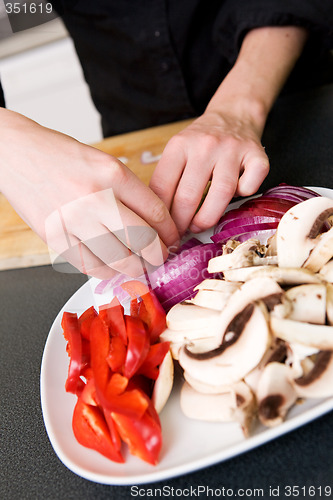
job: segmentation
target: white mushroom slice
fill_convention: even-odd
[[[231,293],[238,289],[240,285],[239,283],[232,283],[228,281],[226,281],[222,279],[207,279],[205,280],[204,280],[200,283],[193,289],[194,291],[201,290],[205,290],[216,291],[226,293]]]
[[[208,394],[221,394],[225,393],[230,392],[232,386],[223,384],[210,384],[204,383],[201,381],[192,377],[187,371],[183,371],[183,375],[185,379],[192,388],[201,393]]]
[[[281,287],[273,280],[269,278],[258,278],[242,284],[239,289],[234,292],[230,297],[227,306],[221,311],[218,326],[216,333],[217,337],[222,340],[223,335],[229,324],[235,316],[243,310],[249,303],[260,300],[263,301],[269,310],[281,302],[284,293]]]
[[[333,284],[327,284],[326,307],[326,312],[327,320],[329,325],[333,325]]]
[[[275,426],[283,422],[287,412],[297,399],[297,395],[291,380],[290,368],[282,363],[273,362],[266,365],[259,380],[256,395],[258,406],[258,417],[262,424],[269,427]]]
[[[154,384],[152,395],[152,402],[157,412],[160,413],[164,407],[170,395],[173,386],[174,374],[174,366],[172,356],[169,350],[165,356],[159,368],[159,374]]]
[[[325,324],[326,318],[326,286],[323,284],[304,284],[306,285],[301,285],[291,288],[285,292],[285,296],[291,303],[291,310],[288,316],[289,319],[318,324]]]
[[[333,283],[333,260],[330,260],[328,263],[323,266],[319,272],[320,275],[326,282]]]
[[[312,398],[321,398],[333,396],[333,351],[320,351],[317,355],[312,368],[309,372],[294,380],[294,387],[299,397]]]
[[[288,210],[283,216],[280,221],[276,231],[277,239],[277,247],[278,263],[280,267],[301,267],[307,259],[314,248],[317,242],[316,238],[321,230],[323,224],[333,212],[333,200],[325,197],[314,197],[297,204]]]
[[[185,345],[192,349],[194,348],[199,351],[203,351],[203,352],[211,350],[217,347],[220,343],[216,337],[208,337],[204,338],[198,338],[190,340],[184,339],[179,342],[170,342],[170,349],[172,356],[174,360],[179,360],[179,352],[181,348]]]
[[[214,290],[199,290],[196,295],[192,299],[192,303],[198,306],[218,311],[222,311],[227,303],[229,299],[232,292],[221,292]]]
[[[271,330],[275,336],[290,343],[296,343],[317,348],[321,350],[328,350],[333,349],[333,327],[326,325],[318,325],[271,316],[270,321]]]
[[[182,330],[206,328],[209,329],[215,326],[219,316],[219,312],[204,308],[188,302],[182,302],[175,305],[167,312],[166,320],[168,328],[175,330]]]
[[[304,345],[296,343],[289,343],[288,346],[288,354],[285,363],[291,368],[292,372],[294,378],[302,376],[304,373],[305,366],[304,364],[304,360],[310,360],[309,356],[311,356],[319,352],[319,349],[314,347]]]
[[[267,364],[275,362],[281,363],[285,362],[288,354],[288,350],[287,345],[283,340],[279,339],[275,339],[271,344],[260,362],[255,368],[244,377],[244,380],[254,393],[257,391],[259,380],[264,369]],[[302,372],[296,372],[295,375],[296,376]]]
[[[273,279],[281,285],[293,285],[309,283],[320,283],[321,281],[320,277],[307,269],[301,268],[290,268],[284,267],[284,268],[273,266],[254,266],[252,267],[235,269],[226,271],[224,273],[224,278],[229,281],[233,281],[244,282],[259,277],[269,277]]]
[[[176,330],[168,328],[161,333],[160,337],[161,341],[167,341],[177,343],[181,342],[185,343],[189,341],[194,341],[198,339],[201,339],[209,337],[213,337],[215,333],[215,329],[206,328],[202,328],[182,330]]]
[[[306,268],[314,272],[318,272],[333,256],[333,226],[330,230],[322,234],[317,238],[315,247],[314,247],[309,256],[303,265],[305,269]]]
[[[235,315],[225,330],[222,343],[216,348],[210,351],[202,352],[195,352],[187,347],[181,348],[179,352],[179,362],[183,369],[192,377],[197,379],[206,384],[212,385],[216,383],[227,385],[232,384],[242,379],[248,373],[259,363],[266,351],[270,342],[270,333],[265,312],[261,306],[256,304],[250,303],[241,311]]]
[[[256,250],[258,249],[259,240],[249,239],[244,242],[240,244],[230,253],[226,253],[220,256],[215,257],[209,260],[208,265],[208,272],[212,273],[221,272],[230,269],[252,266],[253,264],[253,259],[256,254]]]
[[[248,437],[255,412],[256,406],[253,394],[244,382],[240,382],[229,388],[229,392],[218,394],[204,394],[197,391],[186,382],[182,386],[180,398],[180,403],[182,411],[188,418],[213,422],[237,422],[241,425],[244,435]]]

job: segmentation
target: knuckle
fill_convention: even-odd
[[[161,200],[157,200],[151,205],[150,210],[150,218],[153,224],[160,224],[164,222],[165,222],[168,217],[169,213],[166,206],[165,205]]]
[[[181,191],[176,193],[174,202],[175,201],[180,208],[185,207],[191,205],[196,201],[197,197],[197,192],[194,186],[187,185],[186,187],[181,190]]]

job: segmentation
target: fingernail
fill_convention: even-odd
[[[181,242],[182,241],[178,240],[177,241],[173,243],[173,244],[168,247],[168,249],[169,253],[173,253],[177,251],[180,247],[181,246]]]

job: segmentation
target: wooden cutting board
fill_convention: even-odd
[[[121,159],[144,183],[148,184],[159,157],[169,139],[189,124],[191,120],[179,122],[120,135],[105,139],[93,146]],[[13,209],[4,196],[0,192],[0,270],[36,266],[49,264],[51,260],[48,247],[26,224]]]

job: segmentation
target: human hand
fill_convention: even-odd
[[[258,189],[268,173],[269,169],[269,162],[260,141],[261,131],[249,117],[243,117],[230,108],[226,107],[224,112],[220,107],[219,112],[209,109],[199,118],[169,141],[151,179],[150,187],[164,202],[170,211],[180,233],[184,233],[188,227],[193,232],[199,232],[213,226],[219,219],[234,195],[247,196],[254,194]],[[211,184],[202,206],[197,210],[209,180]]]
[[[81,271],[89,275],[104,279],[110,278],[118,271],[133,276],[143,274],[142,257],[151,265],[160,265],[167,258],[168,250],[179,238],[176,227],[164,203],[125,166],[115,158],[92,147],[83,144],[67,136],[43,127],[24,117],[10,111],[0,109],[0,140],[1,144],[0,176],[1,190],[19,214],[50,247]]]

